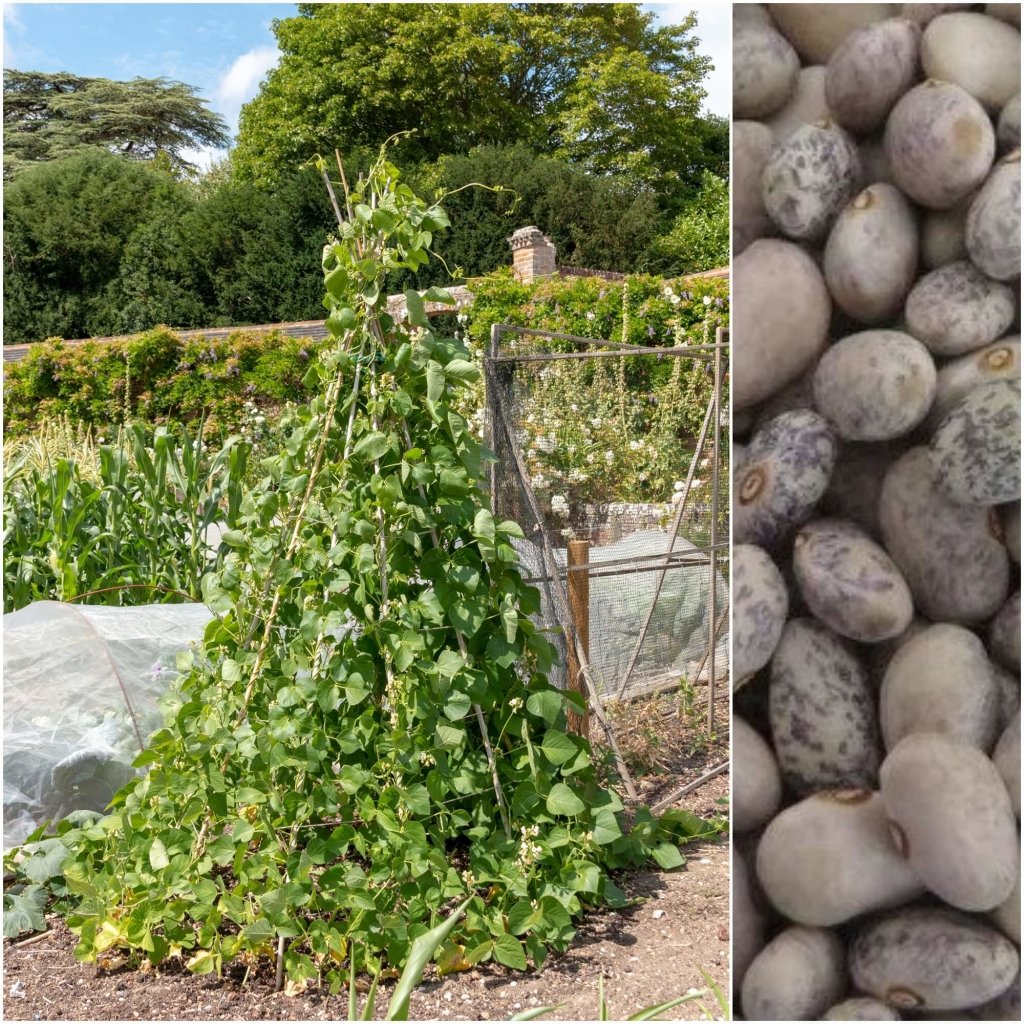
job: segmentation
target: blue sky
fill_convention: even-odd
[[[240,107],[257,93],[261,81],[279,58],[271,25],[274,19],[294,16],[296,4],[270,3],[25,3],[3,4],[4,67],[40,71],[66,70],[79,74],[121,79],[136,77],[164,77],[191,84],[227,122],[234,133]],[[729,4],[717,3],[689,4],[666,3],[643,5],[671,24],[691,10],[697,11],[702,49],[718,67],[705,84],[709,94],[706,106],[711,111],[728,117],[731,78],[728,60],[731,44]],[[206,166],[216,154],[211,151],[192,155],[197,162]]]

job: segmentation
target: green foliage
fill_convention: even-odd
[[[697,54],[693,16],[677,26],[655,27],[655,17],[635,4],[299,4],[299,16],[274,23],[282,58],[255,99],[243,108],[235,159],[242,173],[265,182],[320,152],[380,145],[396,131],[417,130],[399,149],[405,162],[418,162],[515,140],[539,152],[560,151],[592,173],[626,173],[636,187],[653,182],[671,191],[696,185],[699,168],[712,159],[711,135],[698,113],[710,60]]]
[[[433,235],[448,223],[442,209],[418,200],[383,159],[351,195],[351,213],[324,259],[332,340],[306,377],[316,396],[286,416],[287,440],[282,452],[263,461],[267,478],[243,498],[236,527],[222,537],[230,551],[219,570],[203,578],[203,599],[215,612],[203,645],[168,700],[166,721],[135,764],[150,770],[115,796],[107,818],[66,831],[61,840],[73,851],[61,869],[75,906],[67,916],[83,961],[115,948],[158,962],[179,954],[194,973],[217,971],[237,956],[268,953],[283,939],[283,968],[294,983],[320,978],[332,993],[342,986],[341,964],[374,970],[415,960],[427,942],[417,942],[458,902],[466,911],[445,943],[445,962],[460,966],[491,960],[521,968],[570,942],[574,917],[589,906],[624,901],[608,871],[647,860],[655,849],[711,830],[681,810],[656,818],[640,807],[627,821],[619,796],[601,786],[587,741],[565,734],[567,696],[544,678],[553,652],[530,618],[540,598],[516,570],[515,524],[495,522],[476,485],[487,458],[451,402],[476,375],[462,344],[434,336],[411,291],[408,328],[382,313],[382,284],[389,271],[420,268]]]
[[[6,178],[38,163],[60,159],[88,150],[106,150],[134,160],[151,160],[160,155],[178,172],[195,169],[182,155],[183,150],[205,145],[225,148],[228,143],[227,126],[221,117],[210,110],[191,86],[163,79],[136,78],[128,82],[81,76],[66,72],[49,73],[6,69],[3,83],[4,174]]]
[[[652,263],[667,276],[709,270],[728,265],[730,258],[729,188],[727,181],[706,170],[703,175],[700,190],[694,198],[688,201],[666,234],[656,239],[651,248]]]
[[[478,276],[509,266],[508,236],[521,225],[534,224],[555,242],[560,264],[624,272],[643,269],[648,243],[661,231],[662,217],[655,194],[649,190],[637,191],[624,178],[592,175],[563,159],[533,152],[526,144],[478,147],[465,155],[446,156],[420,171],[423,184],[451,194],[445,202],[453,217],[453,229],[438,242],[437,250],[450,268],[461,268],[467,276]],[[476,182],[501,190],[466,187]]]
[[[4,256],[5,342],[36,341],[45,336],[78,337],[148,330],[161,323],[185,328],[317,318],[322,314],[322,297],[312,283],[330,227],[321,198],[322,182],[313,169],[290,175],[268,191],[227,175],[212,189],[195,188],[153,168],[101,153],[91,153],[29,169],[6,190]]]
[[[577,502],[624,501],[666,502],[702,424],[713,387],[711,364],[705,359],[674,358],[662,362],[640,357],[584,363],[570,361],[546,363],[530,380],[530,414],[522,423],[521,450],[537,496],[555,518]],[[507,273],[473,283],[475,299],[469,312],[468,331],[471,347],[478,359],[488,344],[492,324],[502,323],[653,348],[714,342],[716,327],[728,325],[728,280],[698,279],[669,282],[641,275],[610,283],[599,278],[556,279],[525,287]],[[712,481],[708,447],[691,493],[695,502],[709,500]],[[536,351],[537,342],[504,338],[508,350]],[[483,404],[483,393],[475,393],[462,410],[471,417]],[[572,343],[544,340],[540,346],[547,351],[570,350]]]
[[[98,151],[92,151],[29,169],[4,188],[4,342],[33,341],[46,336],[79,337],[114,333],[119,327],[115,295],[123,254],[136,232],[163,213],[172,218],[183,215],[190,203],[181,185],[155,169]]]
[[[316,318],[322,305],[313,281],[331,225],[315,168],[295,170],[317,153],[342,148],[352,174],[368,169],[378,146],[396,131],[404,132],[398,146],[420,192],[449,192],[457,229],[433,251],[449,266],[473,277],[508,264],[507,236],[533,222],[555,240],[563,265],[676,274],[706,264],[723,231],[718,217],[711,239],[693,202],[705,171],[728,175],[728,128],[723,120],[698,114],[709,59],[698,55],[692,16],[677,26],[656,27],[654,15],[633,4],[309,4],[275,26],[284,57],[243,115],[239,143],[231,158],[197,181],[189,176],[182,147],[225,144],[223,126],[186,85],[159,79],[116,82],[64,73],[5,71],[5,172],[18,171],[4,201],[4,342],[119,334],[167,324],[180,328],[236,325]],[[420,273],[391,271],[386,287],[395,291],[434,284]],[[504,191],[456,190],[476,180]]]
[[[122,605],[180,601],[183,595],[198,601],[202,574],[216,563],[217,549],[208,543],[207,531],[214,522],[233,526],[238,513],[248,448],[234,439],[210,459],[202,450],[198,435],[158,428],[150,440],[141,426],[133,426],[113,444],[101,444],[94,450],[99,464],[85,474],[73,459],[61,458],[41,464],[5,445],[3,511],[3,588],[5,613],[42,599],[65,601],[97,591],[90,603]]]
[[[224,437],[244,427],[247,409],[277,407],[307,396],[303,378],[317,352],[316,343],[271,332],[265,335],[236,331],[224,338],[182,338],[164,327],[125,340],[69,346],[56,339],[34,347],[22,361],[5,365],[4,429],[9,436],[23,435],[47,421],[66,415],[102,430],[129,418],[153,424],[174,419],[190,425],[205,417],[207,435]]]
[[[191,425],[205,415],[208,435],[223,437],[246,426],[247,409],[268,414],[288,402],[302,401],[309,395],[303,379],[320,348],[317,343],[276,334],[256,335],[241,330],[223,339],[181,339],[168,329],[158,328],[125,341],[67,346],[55,340],[33,348],[24,360],[5,366],[4,426],[8,436],[21,436],[63,415],[105,431],[128,416],[151,424],[173,419]],[[469,344],[478,359],[493,323],[513,323],[547,330],[618,339],[640,345],[669,345],[677,338],[702,341],[705,327],[727,322],[727,281],[666,282],[652,277],[630,277],[626,285],[597,278],[565,278],[524,287],[505,272],[472,282],[475,299],[468,311]],[[708,382],[696,373],[683,375],[694,393],[681,412],[685,427],[699,426]],[[474,386],[459,401],[462,414],[473,417],[482,406],[482,389]],[[610,443],[618,447],[627,442],[609,419],[606,431],[594,438],[594,445]],[[648,383],[636,380],[634,391]],[[623,295],[629,296],[624,312]]]
[[[283,178],[271,189],[263,189],[229,175],[217,187],[199,195],[191,209],[181,215],[167,214],[149,222],[126,249],[118,282],[120,331],[145,330],[160,322],[182,327],[196,327],[313,319],[323,315],[322,297],[314,281],[331,225],[322,200],[323,182],[313,168]]]
[[[15,938],[26,932],[37,932],[45,929],[44,915],[47,902],[47,892],[41,884],[17,885],[5,890],[3,896],[3,938]]]

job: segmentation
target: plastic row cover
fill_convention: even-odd
[[[102,811],[116,791],[133,776],[131,765],[149,734],[163,723],[157,704],[176,674],[175,655],[201,638],[212,613],[202,604],[172,605],[163,604],[122,608],[39,602],[3,616],[3,838],[5,850],[21,842],[44,820],[57,821],[78,808]]]

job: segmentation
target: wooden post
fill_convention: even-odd
[[[585,567],[589,565],[590,540],[569,540],[567,551],[567,585],[570,611],[573,627],[579,639],[584,655],[589,658],[589,575]],[[569,637],[567,641],[568,658],[567,663],[568,674],[567,683],[569,689],[577,693],[587,702],[587,691],[573,639]],[[569,730],[589,740],[589,711],[581,716],[571,709],[568,713]]]
[[[715,732],[716,664],[717,606],[717,588],[718,498],[721,421],[720,399],[721,395],[721,359],[723,339],[723,330],[719,327],[716,331],[716,346],[714,359],[713,438],[711,494],[710,574],[708,624],[710,632],[709,660],[708,719],[708,733],[712,736]]]

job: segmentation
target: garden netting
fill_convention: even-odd
[[[132,764],[148,736],[162,721],[157,702],[176,676],[176,655],[201,638],[212,613],[203,604],[151,605],[122,608],[78,605],[46,601],[3,615],[3,838],[5,850],[20,843],[44,821],[56,821],[76,810],[102,811],[115,793],[133,774]]]
[[[650,349],[496,324],[485,364],[488,442],[496,455],[489,482],[495,516],[516,521],[526,536],[518,547],[524,575],[542,592],[538,621],[560,653],[552,683],[565,686],[566,631],[572,629],[567,590],[572,572],[586,574],[587,662],[597,692],[603,699],[624,699],[710,679],[713,636],[715,681],[728,678],[728,403],[715,388],[715,348],[727,359],[727,346],[708,330],[703,338],[682,337],[677,347]],[[570,543],[586,549],[586,565],[568,568]]]
[[[587,571],[589,578],[589,663],[598,691],[606,698],[615,697],[632,657],[643,620],[656,594],[660,566],[664,564],[670,534],[663,530],[641,530],[619,541],[591,548]],[[644,693],[685,677],[695,681],[700,671],[712,626],[709,614],[710,558],[689,541],[677,535],[647,634],[641,645],[626,693]],[[559,659],[550,677],[554,685],[565,686],[565,639],[560,629],[540,547],[527,541],[515,542],[524,576],[537,582],[541,590],[541,612],[535,619],[559,650]],[[719,572],[716,602],[719,617],[725,609],[729,586]],[[728,640],[719,635],[716,650],[719,665],[727,664]],[[566,569],[566,548],[554,547],[554,557],[561,571]]]

